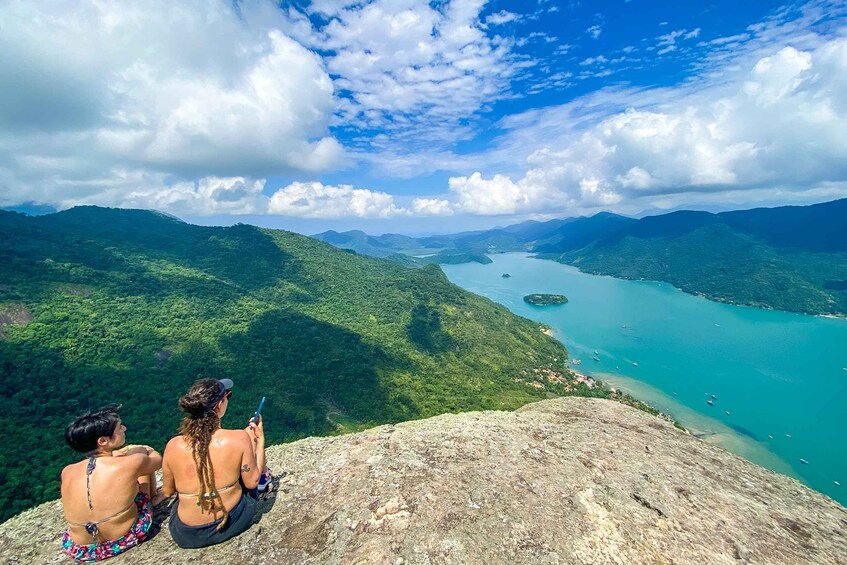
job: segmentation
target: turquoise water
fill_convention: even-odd
[[[672,416],[697,435],[761,465],[795,477],[847,506],[847,369],[847,321],[720,304],[682,292],[665,283],[623,280],[585,274],[570,266],[534,259],[525,254],[492,255],[493,264],[442,265],[450,281],[502,304],[515,313],[551,326],[555,336],[567,346],[571,358],[583,361],[573,369],[593,375],[627,391]],[[534,307],[523,302],[523,296],[532,293],[566,294],[570,302],[564,306]],[[715,394],[714,407],[707,403]]]

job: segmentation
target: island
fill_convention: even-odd
[[[504,278],[509,278],[512,276],[508,273],[505,273],[501,275],[503,279]]]
[[[523,300],[527,303],[536,306],[560,305],[568,303],[567,297],[563,295],[553,294],[532,294],[524,296]]]

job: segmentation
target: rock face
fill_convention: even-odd
[[[793,480],[764,469],[680,431],[659,419],[610,400],[563,398],[528,405],[515,412],[476,412],[379,427],[361,433],[331,438],[312,438],[268,449],[269,464],[276,473],[286,472],[250,530],[226,544],[201,550],[179,550],[168,536],[167,523],[152,540],[109,562],[148,564],[207,563],[487,563],[847,563],[847,509]],[[7,563],[57,563],[65,561],[58,549],[63,522],[58,501],[28,511],[0,526],[0,561]]]

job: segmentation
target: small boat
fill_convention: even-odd
[[[721,327],[720,324],[715,323],[715,325],[714,323],[715,327]]]
[[[836,486],[840,486],[840,482],[838,481],[833,481],[833,482]]]
[[[618,370],[619,372],[620,368],[619,366],[618,366],[616,366],[616,370]]]
[[[599,351],[598,350],[594,350],[594,355],[599,355]]]
[[[787,438],[791,438],[792,436],[789,434],[785,434],[786,439]]]
[[[773,439],[775,438],[771,435],[769,435],[768,437],[769,439]]]
[[[801,457],[800,462],[803,464],[808,465],[809,463],[808,461],[802,458]]]
[[[726,415],[730,415],[730,411],[726,410],[728,411],[725,411],[725,413]]]
[[[636,362],[632,362],[632,364],[634,367],[638,367],[638,363]]]
[[[714,402],[712,400],[708,400],[707,403],[712,406],[714,406]]]
[[[594,356],[593,359],[595,361],[599,361],[599,358],[596,356]]]
[[[716,395],[712,394],[711,397],[712,399],[716,399],[717,398]]]

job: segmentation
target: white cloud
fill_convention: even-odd
[[[515,70],[510,51],[512,41],[497,36],[489,37],[479,19],[486,0],[466,0],[435,4],[426,0],[375,0],[370,3],[321,1],[308,6],[310,13],[318,10],[329,20],[327,24],[302,37],[304,44],[330,52],[326,58],[327,66],[343,99],[338,109],[336,123],[361,128],[378,128],[390,133],[396,144],[401,141],[406,148],[418,148],[437,142],[453,142],[473,136],[466,122],[495,101],[509,95],[509,84]],[[491,24],[510,22],[516,15],[504,11],[488,17]],[[365,149],[372,149],[364,139]]]
[[[586,32],[595,40],[599,38],[602,33],[602,27],[599,25],[593,25],[586,29]]]
[[[417,198],[412,201],[412,211],[414,215],[425,216],[448,216],[453,214],[452,204],[447,199]]]
[[[485,20],[486,24],[493,25],[500,25],[511,22],[516,21],[520,19],[519,15],[509,11],[505,10],[500,11],[495,13],[488,16]]]
[[[384,192],[356,189],[349,185],[331,186],[316,182],[295,182],[277,191],[269,198],[268,212],[272,214],[286,215],[307,218],[336,218],[349,217],[372,218],[385,218],[408,214],[406,210],[395,205],[393,196]]]
[[[335,106],[332,83],[320,58],[279,31],[285,24],[284,15],[271,1],[249,0],[238,4],[238,13],[228,0],[169,3],[141,0],[130,4],[114,2],[6,2],[0,16],[0,83],[16,87],[0,89],[0,161],[3,201],[38,200],[49,203],[122,200],[112,192],[123,190],[126,197],[136,188],[126,185],[128,179],[145,180],[160,188],[167,174],[180,178],[261,176],[325,170],[340,163],[344,150],[326,131]]]
[[[628,110],[603,117],[602,100],[614,101],[614,90],[555,109],[548,108],[513,117],[502,125],[513,129],[501,142],[502,150],[488,157],[492,160],[525,147],[536,147],[527,158],[523,177],[495,174],[488,179],[479,173],[450,179],[449,187],[463,211],[480,214],[545,212],[552,210],[593,209],[637,201],[703,201],[714,195],[780,187],[784,191],[820,191],[824,185],[829,194],[847,195],[847,89],[847,39],[833,39],[808,52],[785,46],[760,59],[720,86],[622,92],[620,102],[634,104]],[[577,118],[587,109],[587,122],[580,126]]]

